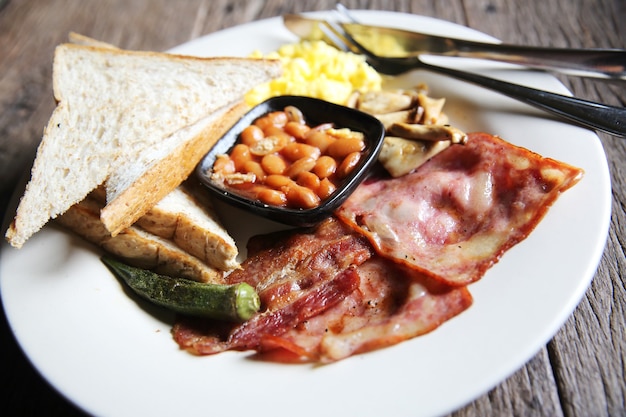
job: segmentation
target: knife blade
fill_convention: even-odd
[[[626,80],[626,50],[622,49],[533,47],[498,43],[489,43],[439,36],[387,27],[340,22],[341,26],[362,45],[379,56],[392,57],[401,57],[425,55],[432,55],[484,59],[520,65],[531,68],[555,71],[569,75]],[[325,21],[297,14],[288,14],[283,16],[284,25],[293,33],[304,40],[323,40],[325,35],[321,28]]]

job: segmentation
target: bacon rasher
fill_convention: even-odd
[[[470,134],[467,144],[451,146],[428,161],[414,172],[398,178],[372,180],[360,185],[336,213],[340,219],[367,237],[380,255],[397,261],[450,285],[466,285],[481,278],[485,271],[498,261],[504,252],[528,236],[560,194],[578,182],[582,176],[582,170],[513,145],[497,137],[483,133]]]
[[[323,313],[305,321],[282,335],[269,337],[264,342],[264,349],[278,348],[290,352],[298,358],[305,358],[312,361],[329,362],[340,360],[353,355],[387,347],[429,332],[471,306],[472,298],[466,287],[453,288],[436,282],[414,271],[378,256],[375,256],[357,268],[360,279],[360,286],[341,302]]]
[[[174,337],[181,347],[199,355],[215,354],[225,350],[253,350],[270,355],[275,360],[332,362],[353,355],[392,345],[430,331],[470,306],[472,299],[467,288],[453,288],[436,282],[414,271],[377,256],[372,258],[369,244],[360,236],[352,232],[336,220],[330,219],[312,233],[300,233],[284,236],[277,234],[256,238],[248,248],[252,255],[230,279],[232,283],[244,281],[256,287],[262,300],[264,312],[239,325],[226,325],[204,320],[180,319],[174,327]]]
[[[276,234],[255,238],[248,247],[249,257],[242,264],[242,268],[229,275],[229,283],[246,282],[255,287],[261,299],[263,312],[243,324],[232,326],[201,320],[181,319],[173,328],[174,337],[181,347],[197,354],[211,354],[226,350],[262,350],[265,338],[282,334],[304,321],[321,313],[349,296],[359,286],[359,278],[355,268],[371,257],[373,251],[365,238],[351,231],[335,219],[329,219],[313,230]]]

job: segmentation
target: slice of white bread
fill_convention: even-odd
[[[158,237],[167,240],[189,254],[199,259],[209,266],[225,272],[229,272],[240,267],[237,257],[239,252],[234,240],[222,225],[210,199],[197,180],[190,178],[167,195],[138,220],[133,226]],[[105,202],[105,192],[101,187],[90,193],[89,198],[98,202],[103,206]]]
[[[175,244],[184,251],[196,257],[209,266],[225,271],[229,271],[240,267],[237,257],[238,249],[233,239],[221,224],[210,200],[198,182],[190,179],[169,193],[134,224],[147,232],[168,240]],[[106,47],[116,49],[114,45],[108,44],[83,35],[72,32],[69,35],[69,41],[76,44]],[[105,192],[100,188],[91,193],[92,198],[97,198],[104,206],[106,199]]]
[[[241,267],[237,259],[238,249],[234,240],[220,223],[209,198],[194,186],[190,180],[178,187],[167,195],[135,223],[135,225],[151,233],[171,241],[185,251],[211,266],[224,271],[228,271]]]
[[[106,182],[107,204],[101,214],[102,221],[113,236],[133,223],[186,178],[200,159],[221,135],[247,108],[239,101],[249,89],[280,75],[281,67],[278,61],[241,58],[203,58],[178,56],[164,53],[129,51],[107,47],[63,44],[55,49],[53,72],[54,95],[58,103],[45,130],[31,173],[31,179],[21,200],[14,220],[6,234],[7,239],[14,247],[20,247],[50,219],[58,216],[83,199],[98,186]]]
[[[87,240],[101,247],[106,251],[123,259],[130,264],[162,274],[186,278],[201,282],[224,283],[224,272],[206,265],[204,262],[183,250],[166,239],[161,238],[134,226],[129,227],[113,238],[100,220],[99,214],[102,206],[98,199],[90,195],[79,203],[74,205],[63,214],[56,218],[55,222],[72,231]]]

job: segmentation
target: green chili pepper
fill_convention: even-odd
[[[200,283],[186,279],[160,275],[150,271],[130,266],[107,257],[102,257],[102,261],[115,275],[121,279],[135,292],[140,296],[156,304],[181,314],[211,318],[215,319],[241,322],[249,319],[260,309],[260,299],[254,288],[246,283],[242,283],[230,285]]]

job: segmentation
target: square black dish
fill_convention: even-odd
[[[381,149],[385,133],[382,123],[375,117],[354,109],[314,98],[299,96],[277,96],[269,99],[251,109],[224,135],[204,157],[196,168],[196,174],[202,184],[208,188],[214,196],[232,205],[277,222],[294,226],[311,226],[330,216],[366,177],[370,169],[376,162]],[[257,199],[248,197],[212,178],[213,165],[220,155],[228,155],[236,144],[240,143],[240,133],[257,119],[271,112],[283,111],[287,106],[293,106],[300,110],[308,126],[316,126],[331,123],[335,129],[346,128],[363,134],[364,147],[357,165],[338,183],[335,191],[314,208],[292,208],[267,204]]]

